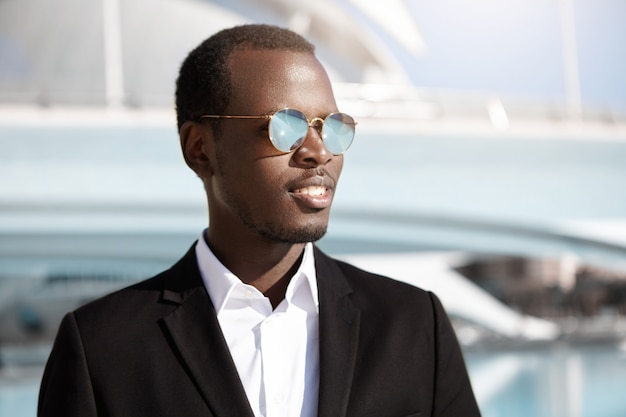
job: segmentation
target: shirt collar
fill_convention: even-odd
[[[244,286],[253,291],[257,290],[243,282],[223,265],[212,252],[205,240],[203,232],[195,248],[198,265],[203,282],[218,315],[224,308],[236,288]],[[309,242],[305,246],[304,252],[300,266],[288,284],[285,297],[288,303],[292,303],[295,294],[302,285],[306,284],[315,309],[319,312],[319,303],[314,255],[313,244]]]

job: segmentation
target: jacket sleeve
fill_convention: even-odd
[[[451,324],[438,298],[431,293],[431,299],[433,304],[436,334],[435,338],[436,360],[435,388],[432,417],[480,417],[480,413],[471,385],[462,352]]]
[[[74,314],[69,312],[62,321],[50,355],[44,371],[39,394],[38,411],[38,417],[95,417],[97,413],[94,396],[85,354],[80,334]]]

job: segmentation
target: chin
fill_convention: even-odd
[[[296,228],[280,227],[276,228],[276,227],[262,229],[258,231],[264,238],[276,242],[295,244],[302,243],[315,242],[321,239],[326,234],[327,228],[327,224],[321,225],[310,225],[306,227]]]

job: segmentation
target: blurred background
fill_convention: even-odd
[[[253,21],[287,26],[312,40],[332,79],[340,109],[358,119],[357,139],[348,153],[328,233],[319,245],[334,256],[436,292],[451,316],[467,360],[474,388],[484,416],[613,417],[626,415],[626,199],[626,3],[622,0],[319,0],[312,2],[283,0],[0,0],[0,417],[34,416],[41,373],[62,314],[90,300],[161,271],[181,256],[207,225],[202,186],[180,157],[173,105],[174,83],[181,60],[199,42],[222,28]]]

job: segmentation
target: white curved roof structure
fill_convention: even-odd
[[[580,135],[625,138],[626,88],[621,80],[626,67],[626,55],[616,39],[622,39],[625,33],[620,21],[626,12],[626,6],[614,0],[545,2],[540,0],[484,1],[409,2],[400,0],[319,0],[312,2],[293,0],[104,0],[89,2],[78,0],[4,0],[0,2],[0,105],[121,107],[126,108],[172,108],[174,83],[180,62],[191,48],[219,29],[246,22],[261,22],[287,26],[309,37],[318,46],[318,54],[338,87],[335,91],[342,107],[360,119],[403,120],[428,132],[458,135],[468,133],[544,137]]]
[[[44,105],[110,104],[134,107],[171,106],[175,80],[179,66],[186,54],[202,40],[223,28],[254,21],[258,21],[290,27],[312,40],[318,46],[318,53],[335,81],[359,83],[364,82],[389,82],[408,83],[408,77],[402,66],[377,35],[353,13],[332,0],[321,0],[311,3],[288,0],[271,0],[260,3],[244,1],[228,2],[193,0],[102,0],[98,2],[86,2],[79,0],[4,0],[0,5],[0,102],[33,103]],[[416,30],[407,28],[412,45],[418,45]]]

